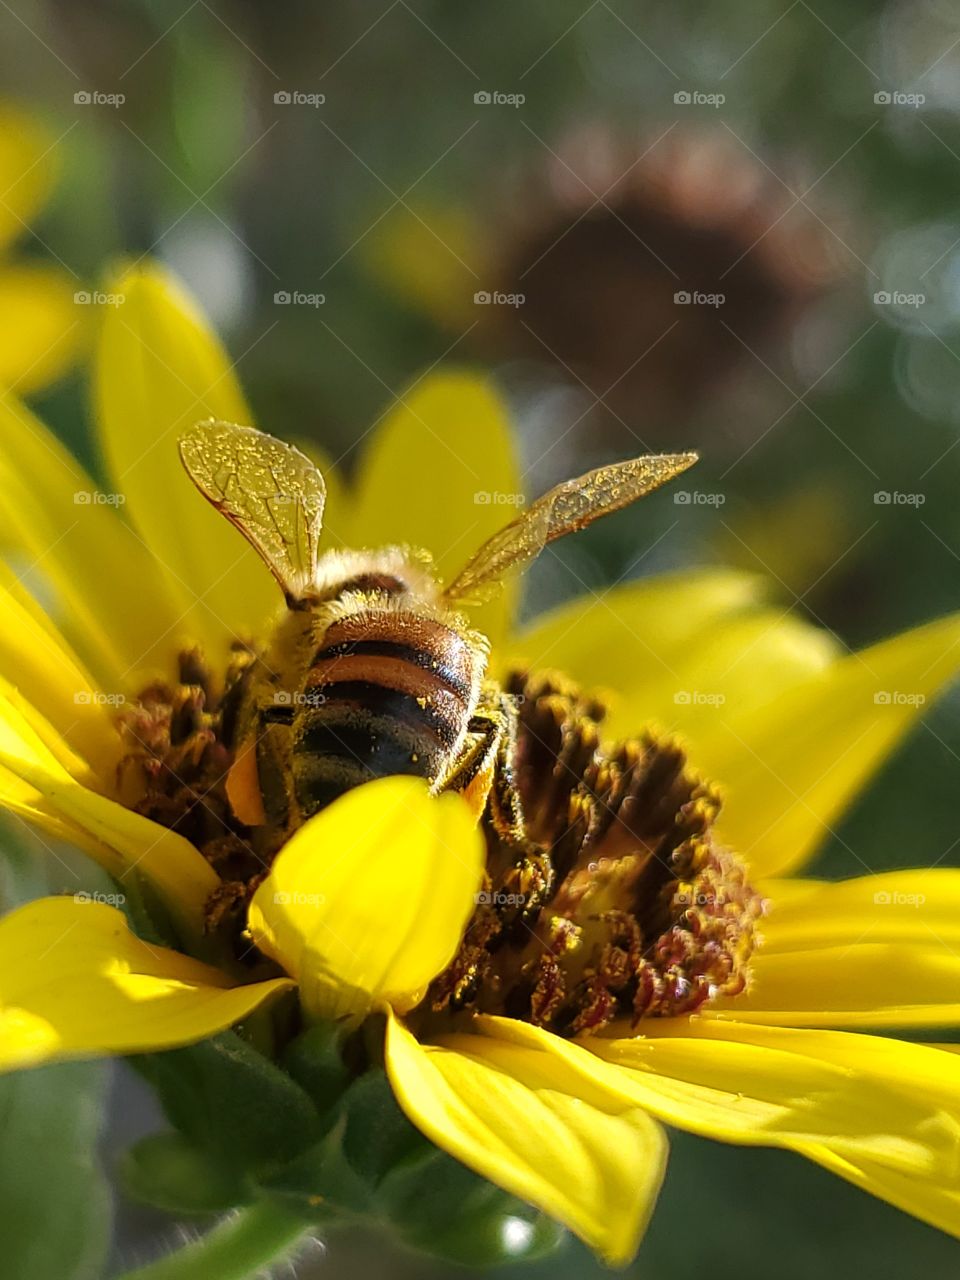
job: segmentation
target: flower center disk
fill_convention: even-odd
[[[748,882],[741,859],[718,843],[713,829],[721,804],[718,790],[693,772],[678,741],[650,732],[610,745],[600,736],[606,708],[558,673],[514,672],[504,686],[517,705],[516,737],[506,770],[496,776],[482,821],[488,851],[484,883],[458,953],[412,1016],[423,1026],[447,1023],[464,1011],[495,1013],[531,1022],[566,1037],[596,1032],[615,1020],[691,1014],[718,995],[735,996],[744,990],[764,903]],[[224,787],[234,756],[235,701],[253,650],[238,648],[222,681],[214,683],[196,651],[181,654],[179,684],[150,686],[120,718],[120,730],[130,750],[121,767],[121,787],[133,784],[131,806],[191,839],[225,880],[208,906],[208,929],[231,921],[240,942],[246,903],[288,832],[268,833],[244,826],[233,812]]]

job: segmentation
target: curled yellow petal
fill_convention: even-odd
[[[436,1144],[482,1176],[559,1220],[613,1265],[623,1265],[633,1257],[654,1204],[665,1169],[667,1150],[663,1129],[642,1109],[572,1077],[549,1051],[496,1038],[462,1034],[443,1038],[439,1044],[420,1044],[398,1019],[391,1015],[386,1042],[386,1068],[397,1099],[410,1120]]]
[[[109,905],[70,898],[49,898],[30,903],[0,919],[0,1070],[9,1070],[67,1058],[168,1049],[202,1040],[244,1018],[268,998],[293,985],[284,978],[233,988],[226,977],[215,969],[173,951],[144,942],[131,932],[122,913]]]
[[[484,863],[484,843],[464,801],[454,794],[433,798],[419,779],[392,776],[354,788],[300,828],[282,849],[251,903],[248,926],[257,945],[299,980],[303,1005],[316,1016],[333,1018],[363,1013],[378,1005],[410,1006],[454,956],[475,905]]]

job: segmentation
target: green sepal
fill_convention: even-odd
[[[248,1190],[239,1172],[213,1160],[177,1132],[169,1131],[148,1136],[137,1143],[126,1153],[119,1167],[119,1176],[125,1192],[133,1199],[176,1215],[205,1215],[228,1210],[248,1201]]]
[[[339,1099],[330,1127],[321,1141],[258,1184],[259,1192],[303,1213],[311,1221],[362,1218],[385,1229],[415,1251],[464,1265],[487,1266],[537,1259],[553,1252],[565,1237],[562,1229],[543,1215],[478,1176],[434,1146],[408,1120],[397,1103],[384,1070],[375,1067],[354,1081]]]
[[[321,1140],[259,1184],[265,1193],[282,1196],[286,1204],[298,1203],[308,1216],[312,1216],[320,1202],[349,1214],[378,1215],[377,1190],[382,1180],[398,1165],[432,1150],[428,1142],[409,1122],[397,1106],[383,1070],[373,1069],[358,1078],[341,1094],[330,1116],[329,1128]]]
[[[337,1104],[350,1082],[351,1073],[343,1058],[344,1033],[342,1027],[332,1022],[322,1022],[307,1029],[288,1045],[282,1057],[282,1066],[307,1094],[321,1114],[329,1113]]]
[[[414,1164],[399,1165],[382,1184],[379,1193],[379,1205],[401,1242],[413,1250],[457,1264],[474,1267],[489,1267],[536,1260],[553,1254],[567,1238],[563,1228],[547,1216],[485,1180],[448,1155],[431,1146],[429,1157]]]
[[[293,1079],[234,1032],[224,1033],[191,1047],[140,1057],[133,1062],[155,1089],[171,1124],[196,1148],[215,1163],[238,1170],[253,1179],[283,1165],[316,1142],[324,1129],[319,1115],[309,1096]]]

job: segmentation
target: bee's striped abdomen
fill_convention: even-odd
[[[303,690],[303,705],[295,720],[292,762],[295,793],[303,816],[309,816],[350,788],[373,778],[395,774],[412,774],[432,781],[443,774],[461,742],[476,698],[475,652],[451,629],[430,619],[386,611],[351,617],[330,627],[314,659]]]

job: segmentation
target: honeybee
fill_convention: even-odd
[[[319,553],[326,488],[320,471],[299,449],[252,428],[212,419],[189,430],[178,442],[182,463],[198,491],[244,535],[276,579],[287,606],[266,646],[252,656],[240,682],[226,797],[239,822],[270,833],[277,843],[347,790],[381,775],[410,774],[424,778],[434,792],[460,791],[479,818],[489,801],[498,828],[522,838],[522,817],[512,782],[517,702],[487,675],[489,648],[486,638],[467,624],[464,610],[489,598],[508,571],[526,568],[549,543],[633,502],[684,471],[697,459],[693,453],[647,456],[599,468],[550,490],[484,543],[451,582],[441,584],[426,554],[401,547]]]

